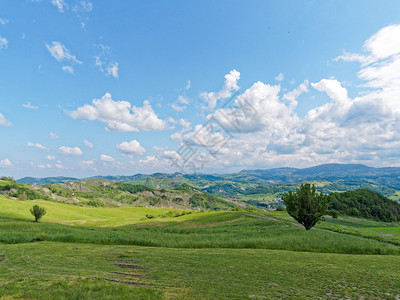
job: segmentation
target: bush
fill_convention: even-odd
[[[31,214],[35,217],[35,222],[38,222],[46,213],[46,209],[37,205],[34,205],[30,210]]]

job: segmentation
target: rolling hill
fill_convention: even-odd
[[[154,208],[161,207],[179,209],[210,210],[226,210],[245,205],[225,198],[202,191],[185,184],[180,185],[173,189],[155,189],[142,185],[137,185],[112,181],[100,178],[94,178],[81,181],[71,181],[63,183],[53,183],[45,185],[31,185],[18,183],[9,178],[4,177],[0,179],[0,194],[16,199],[23,200],[30,200],[41,199],[49,201],[65,203],[83,206],[106,207],[134,206]]]

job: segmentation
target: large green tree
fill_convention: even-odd
[[[328,208],[332,198],[328,195],[322,193],[317,193],[314,185],[312,186],[309,184],[304,184],[298,189],[294,192],[285,193],[282,198],[286,206],[287,212],[296,220],[305,227],[306,230],[310,230],[317,222],[321,220],[324,215],[327,214]]]

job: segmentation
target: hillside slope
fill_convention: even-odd
[[[400,204],[385,197],[378,193],[365,189],[354,190],[341,193],[333,193],[332,208],[343,214],[357,217],[368,218],[386,222],[400,221]]]
[[[162,207],[179,209],[210,210],[227,210],[235,208],[239,205],[244,206],[244,205],[225,198],[207,193],[192,187],[186,184],[179,186],[175,189],[155,189],[140,185],[110,181],[105,179],[94,178],[83,181],[72,181],[64,183],[54,183],[40,186],[32,185],[26,185],[18,183],[9,178],[2,178],[0,181],[0,194],[5,196],[22,200],[29,200],[40,199],[57,202],[98,207],[100,206],[107,207],[133,206],[152,207]]]

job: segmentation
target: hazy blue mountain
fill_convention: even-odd
[[[18,183],[25,184],[31,184],[42,185],[54,183],[64,183],[72,181],[79,181],[79,179],[71,177],[66,177],[60,176],[58,177],[52,177],[40,178],[30,177],[26,177],[16,180]]]

